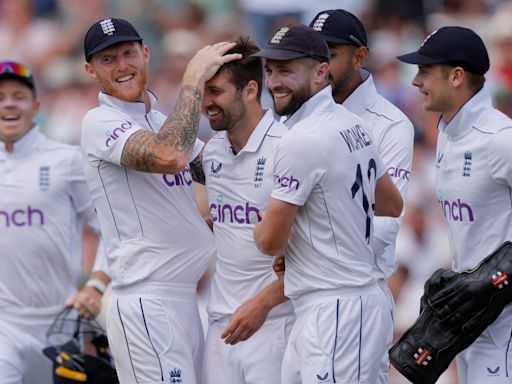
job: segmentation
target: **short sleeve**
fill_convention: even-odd
[[[82,145],[86,156],[86,160],[95,166],[101,161],[105,161],[119,165],[121,165],[121,158],[124,146],[131,135],[144,127],[139,125],[127,115],[103,108],[97,108],[87,113],[84,118],[82,129]]]
[[[275,159],[274,174],[274,186],[270,197],[296,205],[301,206],[305,203],[315,186],[319,183],[325,172],[324,161],[319,146],[313,141],[308,141],[298,136],[289,134],[289,131],[282,139],[277,148]]]
[[[489,143],[488,150],[489,167],[493,179],[500,183],[512,186],[512,152],[510,149],[510,143],[512,143],[512,127],[509,127],[502,129],[493,136]]]

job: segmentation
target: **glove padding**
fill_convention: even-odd
[[[505,242],[474,269],[458,273],[444,269],[437,270],[425,284],[424,294],[421,299],[421,313],[416,321],[389,351],[390,360],[394,367],[411,382],[417,384],[433,384],[446,369],[457,353],[468,347],[500,314],[506,305],[512,301],[512,242]]]

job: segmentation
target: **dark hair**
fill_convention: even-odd
[[[232,81],[238,91],[242,90],[247,85],[249,81],[253,80],[257,82],[258,88],[258,92],[257,97],[259,102],[261,96],[263,81],[263,66],[261,57],[251,56],[261,50],[256,43],[247,36],[240,36],[236,41],[236,45],[226,54],[239,53],[243,56],[240,60],[236,60],[223,64],[220,68],[218,72],[227,71],[231,76]]]
[[[473,73],[466,70],[464,70],[464,73],[467,78],[469,87],[474,94],[480,91],[483,87],[486,80],[485,75]],[[443,66],[443,74],[446,78],[450,70],[458,66],[457,63],[449,63],[444,65]]]
[[[469,72],[465,72],[466,75],[468,79],[468,83],[471,89],[476,93],[482,89],[486,80],[485,76],[481,74],[476,74]]]

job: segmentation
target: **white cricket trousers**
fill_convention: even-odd
[[[117,373],[121,384],[178,383],[201,384],[200,372],[202,364],[202,356],[204,344],[202,328],[197,305],[195,284],[156,283],[142,283],[126,287],[113,287],[109,302],[107,318],[107,332],[110,346],[115,362]]]

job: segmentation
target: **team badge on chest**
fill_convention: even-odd
[[[472,154],[470,151],[466,151],[464,154],[464,160],[462,174],[463,177],[469,177],[471,176],[472,158]]]
[[[48,166],[40,166],[39,169],[39,186],[41,191],[44,191],[49,189],[50,185],[50,167]]]
[[[262,157],[257,160],[257,161],[254,178],[254,187],[256,188],[260,188],[262,184],[263,181],[264,169],[266,161],[266,158]]]

